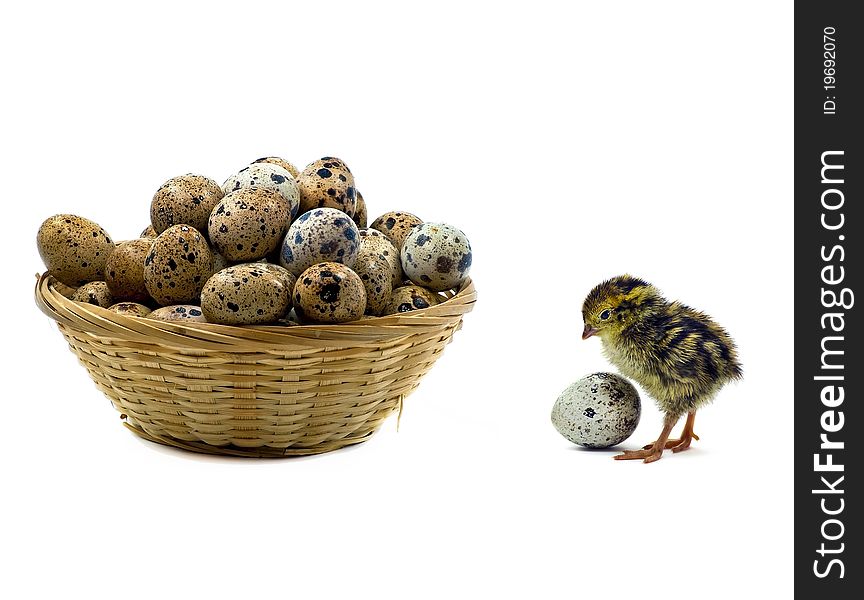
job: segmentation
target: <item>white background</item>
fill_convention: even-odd
[[[143,4],[19,3],[2,17],[2,112],[4,323],[2,570],[0,595],[11,598],[297,597],[420,598],[465,597],[700,598],[791,597],[792,484],[792,3],[595,2],[470,5],[466,2],[356,6],[331,1],[324,4]],[[33,241],[43,218],[69,211],[97,220],[118,240],[132,238],[148,224],[149,199],[165,178],[192,171],[221,180],[264,154],[282,156],[301,166],[322,155],[340,156],[351,165],[372,217],[399,208],[459,226],[472,240],[479,303],[439,362],[407,403],[398,434],[395,417],[367,444],[333,454],[295,460],[259,461],[205,458],[145,443],[128,432],[32,299],[33,274],[43,269]],[[597,339],[581,342],[580,303],[593,284],[625,270],[650,280],[671,296],[708,312],[729,329],[740,347],[746,377],[698,414],[696,448],[653,464],[612,462],[611,451],[580,451],[553,430],[548,415],[559,392],[582,375],[607,368]],[[659,410],[643,395],[643,420],[627,449],[652,441],[661,427]]]

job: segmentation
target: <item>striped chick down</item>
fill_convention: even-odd
[[[742,378],[742,371],[735,344],[725,329],[705,314],[679,302],[666,300],[654,286],[639,278],[624,275],[602,282],[589,293],[583,305],[584,337],[595,335],[601,338],[605,355],[624,375],[638,382],[668,416],[675,417],[693,411],[711,401],[726,383]]]

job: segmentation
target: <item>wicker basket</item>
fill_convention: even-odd
[[[42,275],[36,284],[35,299],[39,308],[58,323],[59,329],[99,389],[111,400],[127,427],[145,439],[197,452],[252,457],[278,457],[322,453],[365,441],[418,385],[421,378],[432,366],[477,299],[470,279],[444,302],[428,309],[341,325],[235,327],[200,323],[185,325],[117,314],[98,307],[69,300],[54,289],[52,276]]]

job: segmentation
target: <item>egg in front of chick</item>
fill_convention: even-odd
[[[589,375],[577,381],[564,390],[554,404],[551,415],[552,424],[561,435],[573,443],[589,448],[607,448],[623,442],[635,431],[641,417],[641,403],[637,389],[626,379],[617,374],[600,372]]]

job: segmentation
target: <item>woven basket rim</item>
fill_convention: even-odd
[[[438,330],[458,320],[473,309],[478,294],[471,279],[466,279],[458,291],[440,304],[402,314],[377,317],[344,324],[314,324],[291,326],[235,326],[206,323],[163,321],[116,313],[98,306],[72,301],[55,290],[53,284],[56,280],[48,272],[38,275],[34,293],[35,301],[42,312],[57,322],[99,336],[183,348],[193,347],[204,350],[251,351],[269,347],[283,348],[293,346],[307,348],[311,346],[332,347],[337,343],[353,346],[374,345],[382,340]]]

